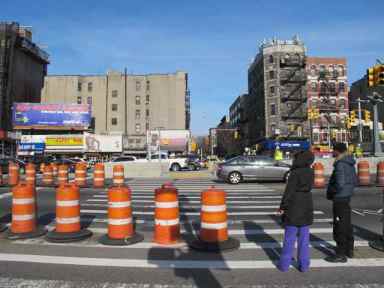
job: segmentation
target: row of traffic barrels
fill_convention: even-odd
[[[358,162],[357,167],[357,172],[358,182],[359,186],[369,186],[373,184],[371,178],[370,169],[370,165],[369,161],[363,160]],[[314,188],[324,188],[326,185],[324,169],[323,163],[317,162],[313,164],[314,174],[315,175],[314,180]],[[382,161],[377,164],[376,182],[377,186],[384,186],[384,161]]]
[[[48,187],[68,183],[69,182],[69,165],[52,163],[48,164],[43,163],[40,167],[40,170],[42,174],[42,180],[39,186],[44,186]],[[20,168],[18,164],[14,162],[9,163],[8,181],[4,181],[1,169],[0,170],[0,185],[16,186],[21,180],[20,172]],[[75,173],[73,181],[78,187],[87,187],[87,164],[80,162],[75,164]],[[105,187],[105,172],[103,163],[96,163],[94,167],[92,185],[96,188],[101,188]],[[32,163],[27,163],[25,169],[25,182],[32,185],[36,185],[36,165]],[[113,168],[113,184],[124,184],[124,165],[115,165]]]
[[[80,189],[75,183],[68,183],[60,184],[56,189],[56,212],[55,229],[48,232],[46,228],[38,225],[37,216],[37,206],[36,186],[23,182],[12,187],[12,221],[7,233],[6,237],[11,240],[34,238],[45,235],[46,241],[61,243],[84,240],[93,234],[90,230],[82,228],[80,210]],[[204,251],[214,251],[231,250],[239,248],[239,241],[228,235],[227,220],[226,192],[212,187],[201,192],[201,204],[199,237],[187,242],[191,248]],[[124,184],[115,184],[108,189],[108,233],[99,238],[99,242],[105,245],[130,245],[141,241],[145,238],[135,231],[132,202],[132,193],[130,188]],[[154,191],[154,225],[153,242],[162,245],[172,245],[180,242],[181,234],[178,189],[168,182]]]

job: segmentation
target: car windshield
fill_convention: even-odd
[[[237,164],[241,164],[247,162],[248,162],[246,158],[247,157],[242,156],[239,156],[232,158],[225,162],[227,164],[233,165]]]

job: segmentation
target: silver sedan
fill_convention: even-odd
[[[286,181],[288,178],[290,169],[290,165],[280,161],[275,161],[273,158],[265,156],[238,156],[218,165],[216,171],[216,176],[220,179],[227,181],[232,184],[237,184],[243,181],[249,180]]]

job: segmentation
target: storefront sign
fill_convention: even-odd
[[[122,135],[101,135],[86,133],[84,134],[85,140],[86,152],[94,152],[115,153],[122,152]]]
[[[59,136],[51,137],[47,136],[45,140],[45,144],[48,146],[83,146],[84,143],[83,136],[68,136],[70,137],[64,136]]]

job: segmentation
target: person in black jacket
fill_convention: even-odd
[[[312,152],[308,151],[302,151],[295,154],[290,174],[284,195],[282,199],[279,212],[281,213],[285,231],[283,247],[280,260],[278,266],[279,270],[284,272],[288,270],[291,263],[296,241],[298,237],[298,254],[299,270],[303,272],[309,270],[310,261],[309,238],[309,227],[313,222],[313,202],[311,193],[314,177],[314,173],[311,166],[314,161],[314,156]]]
[[[354,244],[353,229],[351,223],[351,213],[350,202],[354,189],[357,184],[357,178],[355,168],[355,161],[353,157],[347,153],[347,146],[343,143],[337,143],[333,146],[335,159],[333,172],[329,181],[326,198],[333,201],[333,234],[336,245],[336,254],[328,257],[324,260],[335,263],[343,263],[347,262],[347,257],[352,258],[353,256]]]

